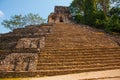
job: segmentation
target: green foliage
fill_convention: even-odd
[[[110,17],[111,16],[115,14],[118,15],[120,15],[120,8],[117,8],[113,7],[109,12]]]
[[[44,23],[45,20],[41,17],[40,18],[39,14],[34,14],[30,13],[28,14],[23,17],[24,21],[25,23],[26,21],[26,25],[36,25]]]
[[[29,13],[29,14],[22,16],[24,15],[15,15],[11,16],[11,19],[9,20],[3,20],[3,22],[1,24],[5,27],[10,29],[11,30],[18,28],[22,28],[27,25],[36,25],[41,24],[45,22],[45,19],[44,19],[37,14],[35,14]]]
[[[106,20],[105,26],[106,26],[105,30],[109,32],[116,32],[120,33],[120,20],[118,15],[115,14],[113,15]]]
[[[114,7],[109,11],[108,15],[109,13],[109,17],[106,19],[105,26],[105,30],[109,32],[116,32],[120,33],[120,8],[116,7],[118,8],[114,8]]]
[[[85,0],[73,0],[70,6],[68,7],[70,7],[70,11],[73,17],[73,22],[80,23],[84,23],[84,15],[83,17],[84,13],[84,4]]]
[[[93,25],[97,28],[104,29],[105,28],[104,24],[106,17],[104,13],[102,12],[104,11],[98,11],[94,12],[94,18]]]
[[[70,6],[71,12],[75,18],[75,20],[74,18],[75,22],[80,23],[84,23],[92,25],[91,22],[91,21],[95,20],[93,18],[93,13],[96,8],[95,4],[94,3],[95,0],[74,0],[71,4]],[[88,7],[88,5],[89,5],[89,6]],[[79,20],[80,20],[80,21],[79,22]]]
[[[85,0],[85,4],[84,15],[85,23],[89,25],[93,25],[92,22],[93,20],[94,22],[94,16],[93,18],[94,14],[93,16],[95,9],[94,4],[94,0]],[[89,5],[89,6],[88,7],[88,5]]]
[[[103,11],[106,16],[108,11],[109,11],[110,3],[109,5],[110,1],[111,0],[96,0],[96,4],[99,5],[99,9]]]
[[[25,24],[23,20],[23,16],[21,15],[15,15],[10,17],[12,18],[9,20],[3,20],[2,25],[3,25],[7,28],[11,29],[12,30],[15,28],[19,28],[24,26]]]
[[[83,25],[84,21],[84,17],[79,13],[74,16],[74,21],[77,23],[82,23]]]
[[[84,12],[84,4],[85,0],[73,0],[70,6],[71,13],[76,15],[78,13]]]
[[[110,3],[113,4],[111,3],[116,2],[116,3],[120,0],[73,0],[73,1],[70,6],[70,8],[72,8],[71,12],[73,13],[74,11],[74,22],[81,23],[89,25],[91,25],[97,28],[104,29],[109,32],[120,32],[120,8],[118,6],[111,9],[110,8]]]

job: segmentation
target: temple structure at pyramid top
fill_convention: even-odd
[[[48,23],[70,23],[72,18],[70,14],[70,12],[69,7],[63,6],[55,6],[54,11],[54,12],[49,15],[48,18]]]

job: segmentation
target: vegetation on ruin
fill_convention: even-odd
[[[94,26],[94,27],[106,30],[108,32],[115,32],[120,33],[120,0],[73,0],[73,1],[70,6],[71,13],[73,17],[73,21],[77,23],[91,25],[89,26]],[[113,5],[113,3],[117,3],[115,4]],[[113,6],[111,6],[112,4]]]

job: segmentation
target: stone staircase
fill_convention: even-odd
[[[120,68],[120,57],[118,56],[120,56],[119,52],[120,54],[120,49],[114,48],[116,49],[113,48],[109,49],[97,49],[99,50],[91,49],[87,49],[85,50],[81,49],[73,50],[75,49],[69,50],[57,50],[47,51],[43,51],[43,55],[42,52],[40,56],[39,55],[39,60],[38,64],[37,69],[41,71],[48,72],[49,70],[49,73],[56,72],[55,74],[58,74],[62,72],[63,74],[68,72],[73,73],[74,71],[74,73],[78,72],[91,71],[111,69],[115,69]]]
[[[39,72],[39,76],[59,75],[64,74],[76,73],[83,72],[96,71],[103,70],[116,69],[120,69],[120,49],[118,45],[109,37],[105,35],[106,34],[100,31],[97,31],[89,27],[82,26],[70,24],[56,24],[51,28],[51,32],[50,33],[46,35],[46,38],[45,42],[46,44],[44,49],[42,49],[38,59],[37,69]]]
[[[59,48],[66,48],[64,49],[69,48],[67,49],[72,48],[88,48],[86,47],[90,48],[94,48],[98,47],[96,48],[101,47],[99,48],[104,47],[109,48],[114,47],[118,47],[117,43],[112,40],[102,32],[96,32],[92,30],[89,30],[92,28],[88,27],[83,26],[83,27],[78,25],[64,24],[56,24],[56,26],[55,24],[51,30],[51,33],[47,35],[46,36],[46,48],[50,48],[51,49],[56,48],[54,49]]]

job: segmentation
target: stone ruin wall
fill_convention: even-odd
[[[1,61],[0,62],[0,71],[35,71],[36,69],[38,57],[38,54],[36,53],[12,53],[8,55],[7,55],[5,59]]]
[[[38,57],[38,54],[40,52],[40,48],[41,49],[45,47],[45,37],[40,37],[42,38],[22,38],[17,42],[16,49],[34,49],[38,50],[38,53],[27,53],[23,52],[25,53],[21,52],[23,53],[11,53],[4,58],[6,59],[1,60],[0,63],[0,71],[35,71],[36,69]]]
[[[40,37],[42,38],[21,38],[17,43],[16,47],[17,49],[24,48],[22,49],[27,48],[35,48],[40,49],[45,47],[45,37]]]
[[[11,35],[7,34],[5,35],[8,36],[24,36],[24,37],[19,39],[16,43],[17,43],[13,51],[14,52],[6,53],[6,52],[1,55],[0,56],[1,60],[0,58],[0,71],[35,71],[36,69],[38,57],[39,52],[40,54],[40,49],[43,49],[45,46],[45,35],[50,33],[52,25],[53,24],[43,24],[40,26],[28,26],[27,28],[23,29],[17,29],[13,31],[14,33],[9,34]],[[25,34],[21,34],[24,32],[22,31],[27,31],[27,33]],[[32,33],[33,33],[32,35],[28,35]],[[19,31],[21,32],[19,35]],[[16,64],[16,69],[15,67]],[[5,57],[4,55],[5,53]],[[22,50],[24,51],[21,51]]]
[[[70,23],[71,22],[71,18],[72,18],[70,14],[69,8],[64,6],[55,6],[54,13],[51,13],[48,17],[48,23]]]

